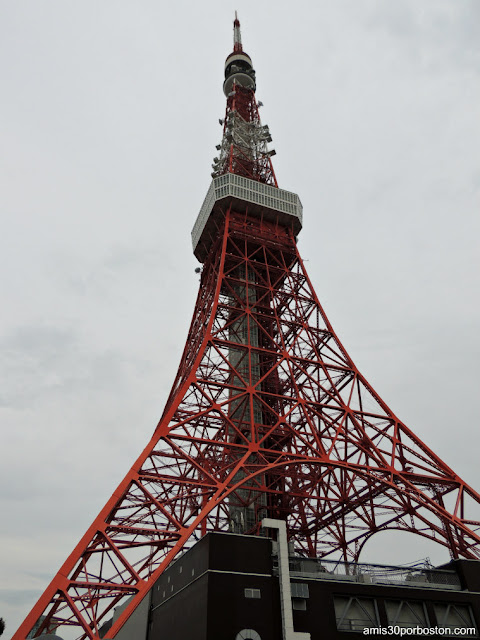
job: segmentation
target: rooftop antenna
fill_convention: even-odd
[[[240,23],[238,19],[237,12],[236,10],[235,12],[234,29],[234,52],[239,52],[243,51],[241,38]]]

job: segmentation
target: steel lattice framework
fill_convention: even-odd
[[[233,531],[260,535],[260,521],[265,517],[286,520],[289,539],[299,554],[356,561],[365,542],[379,530],[396,529],[412,532],[444,545],[453,557],[480,558],[479,495],[462,480],[394,415],[357,369],[334,332],[316,296],[297,249],[293,225],[266,215],[257,207],[230,196],[216,203],[210,228],[197,301],[183,356],[166,408],[150,442],[13,638],[22,640],[39,619],[37,635],[64,626],[75,626],[78,638],[99,638],[99,628],[111,616],[113,608],[131,597],[129,604],[104,637],[113,638],[172,559],[209,531]],[[216,176],[231,170],[265,184],[276,184],[261,126],[253,87],[234,84],[228,95],[227,115],[233,111],[239,128],[225,126],[222,143],[223,159]],[[255,132],[238,152],[238,137],[250,121]]]

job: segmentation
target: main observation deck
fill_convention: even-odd
[[[213,179],[195,223],[192,232],[192,242],[194,254],[200,262],[204,262],[212,243],[215,229],[215,214],[224,212],[229,204],[234,204],[236,211],[243,212],[247,211],[253,217],[261,217],[265,220],[275,222],[291,229],[296,237],[302,228],[303,216],[303,207],[297,194],[238,175],[227,173]]]

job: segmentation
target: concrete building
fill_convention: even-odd
[[[376,629],[392,627],[394,638],[409,635],[417,628],[416,637],[427,635],[426,630],[437,627],[436,637],[474,638],[478,636],[480,616],[480,561],[457,560],[437,568],[426,566],[404,567],[338,562],[300,557],[287,547],[288,566],[283,578],[288,580],[288,587],[282,587],[282,544],[271,538],[224,533],[209,533],[170,565],[117,636],[121,640],[264,640],[289,640],[307,638],[314,640],[352,640],[370,635],[381,635]],[[107,624],[101,633],[107,637]],[[284,593],[289,587],[288,603]]]

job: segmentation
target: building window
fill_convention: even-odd
[[[297,598],[309,598],[309,591],[308,584],[304,583],[299,583],[291,582],[291,593],[292,597]]]
[[[245,588],[244,590],[244,594],[245,598],[254,599],[260,599],[261,597],[261,593],[260,589],[250,588]]]
[[[468,629],[469,628],[474,630],[470,634],[462,633],[462,637],[466,638],[477,637],[477,632],[476,625],[469,604],[454,603],[437,603],[433,605],[439,627],[444,627]]]
[[[394,625],[406,628],[409,627],[424,627],[428,626],[428,619],[424,604],[421,602],[414,602],[402,600],[387,600],[385,603],[386,612],[389,625]]]
[[[334,602],[337,626],[337,629],[341,631],[363,631],[363,629],[379,626],[379,621],[376,603],[374,599],[368,598],[341,596],[334,596]]]
[[[306,602],[307,602],[305,598],[292,598],[292,606],[293,610],[307,611],[305,610],[307,609]]]

